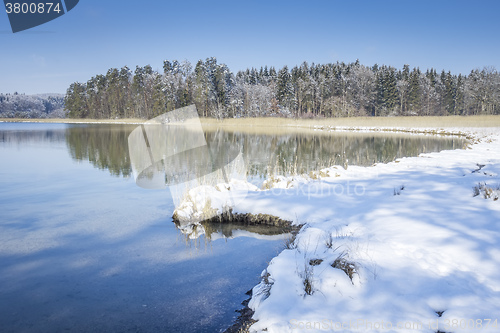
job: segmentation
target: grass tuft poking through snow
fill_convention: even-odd
[[[500,184],[498,184],[494,186],[489,186],[485,183],[479,183],[473,187],[473,198],[482,194],[483,198],[486,199],[492,199],[495,201],[497,201],[499,197],[500,193]]]
[[[323,261],[323,259],[312,259],[309,261],[309,265],[312,266],[316,266],[320,265]]]
[[[287,249],[295,249],[296,247],[295,240],[295,236],[293,235],[288,236],[290,237],[285,238],[284,243],[284,248]]]
[[[353,279],[353,278],[355,274],[358,274],[357,269],[357,265],[353,262],[349,261],[346,259],[344,254],[341,254],[333,263],[331,266],[335,268],[342,270],[350,279],[352,283]]]
[[[304,270],[301,275],[301,276],[303,280],[304,292],[305,292],[304,297],[307,295],[313,295],[314,291],[313,286],[313,268],[309,265],[306,262],[304,266]]]

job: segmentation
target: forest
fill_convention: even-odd
[[[64,94],[48,94],[28,95],[16,93],[12,94],[0,94],[0,118],[64,118],[66,114],[64,107]]]
[[[149,64],[143,67],[137,66],[133,71],[127,67],[109,69],[107,73],[94,76],[84,83],[78,82],[70,84],[65,97],[65,107],[70,118],[94,118],[98,119],[135,118],[149,119],[168,111],[195,103],[200,116],[217,118],[266,117],[314,118],[368,116],[427,116],[500,114],[500,74],[493,68],[476,69],[465,75],[431,69],[425,71],[405,65],[400,69],[384,65],[364,66],[357,61],[352,63],[309,64],[305,62],[290,69],[286,66],[278,69],[271,67],[252,68],[234,73],[224,63],[218,63],[215,57],[199,60],[194,67],[187,61],[164,60],[162,72],[155,71]]]

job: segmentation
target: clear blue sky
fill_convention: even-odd
[[[78,81],[85,82],[92,76],[106,72],[109,68],[150,64],[154,69],[161,69],[163,60],[188,60],[194,64],[199,59],[215,56],[219,61],[227,64],[233,72],[249,67],[295,65],[304,62],[325,63],[338,61],[351,62],[357,59],[364,65],[385,64],[400,68],[406,63],[412,67],[429,68],[467,74],[473,69],[491,65],[500,71],[500,1],[425,0],[309,1],[279,1],[275,0],[223,1],[80,0],[79,4],[70,12],[55,20],[30,30],[12,34],[5,10],[0,11],[0,92],[7,93],[19,92],[28,94],[50,92],[64,93],[71,82]]]

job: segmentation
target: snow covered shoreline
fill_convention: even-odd
[[[244,200],[232,209],[237,213],[271,214],[304,226],[293,243],[272,260],[262,275],[262,282],[254,288],[249,306],[255,311],[250,332],[304,332],[327,331],[358,332],[497,332],[500,308],[500,199],[500,128],[480,129],[447,130],[466,134],[475,138],[471,149],[422,154],[418,157],[403,158],[391,163],[364,167],[349,166],[347,170],[339,166],[324,169],[311,177],[294,177],[273,179],[266,190],[248,192]]]
[[[435,332],[498,331],[500,303],[500,202],[493,197],[485,199],[483,194],[474,197],[473,188],[483,182],[495,191],[500,183],[500,129],[474,129],[473,136],[483,138],[469,149],[427,154],[371,167],[333,167],[323,170],[321,180],[305,181],[296,180],[277,183],[280,190],[252,192],[238,209],[242,211],[267,213],[306,224],[297,237],[291,249],[286,249],[271,261],[263,276],[261,284],[255,287],[250,306],[255,312],[253,318],[258,320],[249,331],[286,332],[335,331],[352,332]],[[352,281],[343,270],[332,267],[339,257],[356,265]]]

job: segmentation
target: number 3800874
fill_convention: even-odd
[[[53,3],[5,3],[7,15],[12,13],[17,14],[46,14],[54,12],[59,13],[63,10],[60,8],[60,4],[59,2],[55,4]]]

